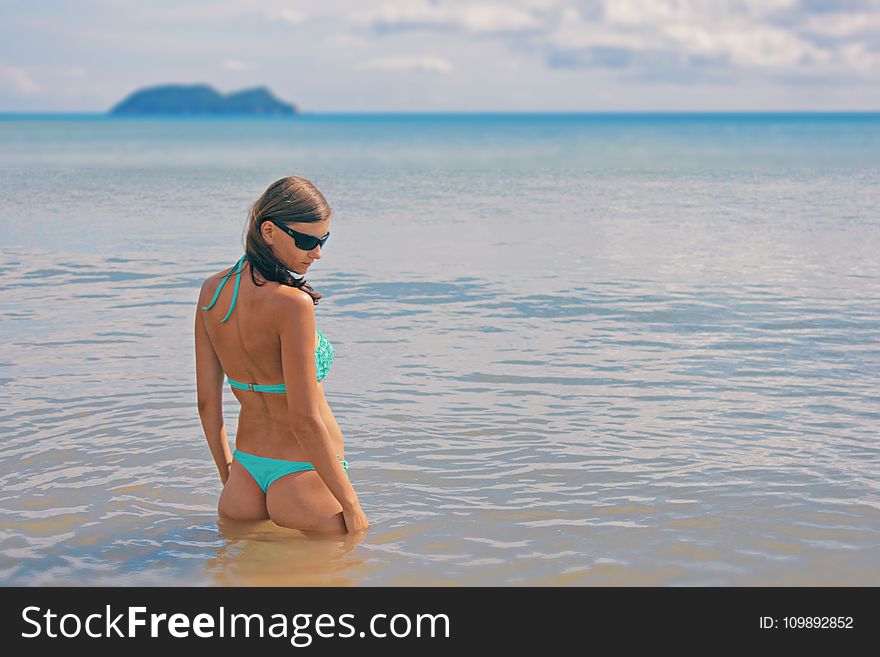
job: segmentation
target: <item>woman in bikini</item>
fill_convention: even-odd
[[[233,267],[208,278],[202,285],[195,317],[195,350],[198,409],[208,444],[224,486],[217,506],[220,516],[236,520],[270,519],[284,527],[317,532],[360,532],[369,525],[348,475],[342,434],[324,395],[322,380],[332,364],[333,346],[317,328],[314,308],[321,296],[303,278],[310,265],[322,256],[322,248],[329,237],[332,208],[310,181],[292,175],[274,182],[250,208],[244,254]],[[230,453],[222,412],[223,373],[241,405],[234,453]]]

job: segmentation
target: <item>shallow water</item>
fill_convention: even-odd
[[[94,117],[0,118],[0,318],[0,584],[564,585],[880,585],[880,391],[880,215],[880,116],[730,116],[710,117],[407,117],[305,116],[292,120],[114,120]],[[196,414],[191,325],[200,282],[239,258],[246,207],[271,181],[292,173],[312,179],[335,208],[331,240],[308,278],[325,297],[316,308],[318,323],[337,351],[324,389],[345,436],[350,475],[373,527],[362,537],[316,538],[263,523],[219,523],[214,507],[221,487]],[[238,403],[227,388],[224,411],[230,438],[235,434]]]

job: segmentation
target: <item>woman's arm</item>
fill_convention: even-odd
[[[279,321],[283,374],[287,397],[291,429],[302,447],[308,455],[316,471],[339,502],[345,512],[361,514],[359,500],[346,473],[337,458],[330,432],[321,411],[322,393],[317,383],[317,374],[314,352],[316,327],[313,300],[300,290],[288,288],[284,295],[282,307],[275,315]]]
[[[318,387],[320,394],[320,413],[322,418],[334,444],[343,444],[343,438],[341,430],[330,407],[323,390],[323,387],[319,382]]]
[[[224,486],[229,474],[229,467],[232,457],[228,442],[222,410],[223,369],[211,343],[198,306],[195,317],[195,352],[198,410],[204,433],[221,480]]]

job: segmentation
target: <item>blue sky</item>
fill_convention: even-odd
[[[880,110],[880,0],[392,0],[375,2],[347,0],[84,0],[79,2],[0,0],[0,111],[103,111],[137,88],[164,83],[208,83],[225,92],[263,84],[304,112],[462,111]]]

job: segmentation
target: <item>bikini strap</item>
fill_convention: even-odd
[[[232,300],[229,308],[226,314],[220,321],[225,323],[230,315],[236,302],[244,263],[247,257],[245,253],[223,278],[217,288],[209,305],[200,307],[203,310],[210,310],[215,304],[219,296],[221,290],[232,273],[236,273],[235,283]]]

